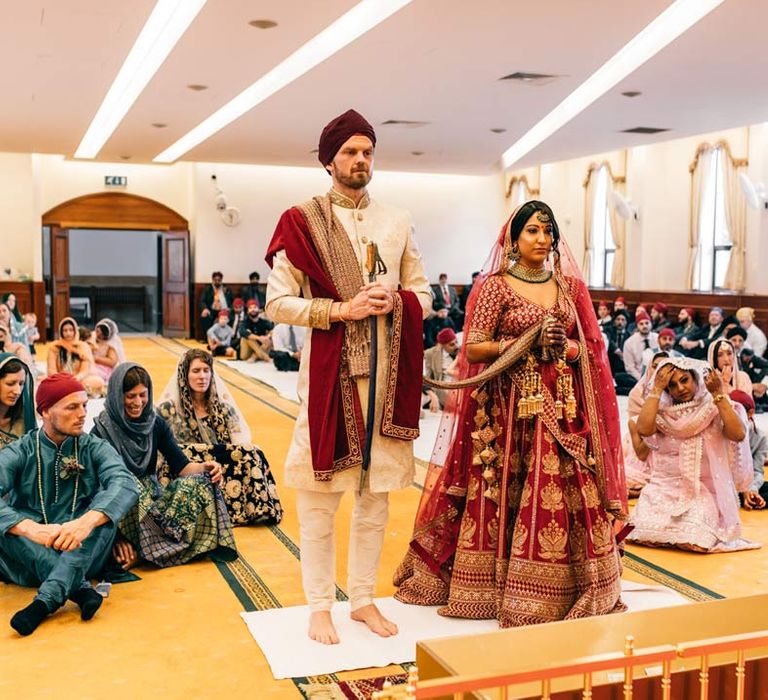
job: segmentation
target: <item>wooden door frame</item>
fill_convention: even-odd
[[[103,229],[144,230],[185,232],[189,240],[187,268],[190,272],[190,290],[192,277],[191,240],[188,221],[172,209],[161,203],[142,196],[119,192],[99,192],[84,195],[64,202],[47,211],[42,217],[42,226],[58,227],[62,229],[82,228],[87,229]],[[191,303],[186,332],[188,337],[191,332]],[[39,317],[45,310],[35,310]]]

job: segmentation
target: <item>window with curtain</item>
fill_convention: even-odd
[[[590,262],[590,285],[594,287],[611,287],[611,278],[615,254],[615,246],[612,234],[608,199],[610,176],[607,166],[603,165],[593,172],[591,176],[594,180],[590,237],[591,241]]]
[[[722,147],[718,146],[703,154],[701,194],[698,223],[700,248],[694,278],[694,289],[701,291],[708,291],[724,289],[732,248],[732,241],[726,219],[724,160],[727,156]]]

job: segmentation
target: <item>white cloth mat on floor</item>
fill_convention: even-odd
[[[477,634],[499,630],[497,620],[470,620],[444,617],[437,614],[437,608],[402,604],[392,597],[376,599],[376,604],[385,616],[395,622],[399,628],[399,635],[383,639],[370,632],[364,624],[349,620],[349,602],[337,603],[333,609],[333,618],[341,643],[337,645],[324,645],[310,640],[307,635],[309,611],[307,606],[280,608],[241,614],[250,632],[262,650],[276,679],[322,675],[347,670],[385,666],[414,661],[417,641],[451,636]],[[623,599],[632,611],[683,604],[687,602],[684,598],[668,588],[623,582]]]
[[[236,361],[225,361],[225,365],[246,376],[257,380],[274,388],[281,397],[299,403],[299,398],[297,392],[298,372],[279,372],[272,363],[262,362],[250,363],[238,360]]]

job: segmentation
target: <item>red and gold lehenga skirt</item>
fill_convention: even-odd
[[[589,465],[588,449],[590,429],[583,401],[595,398],[580,395],[579,383],[574,381],[578,410],[574,420],[557,419],[552,398],[556,390],[557,374],[553,363],[543,363],[540,370],[546,398],[542,413],[528,419],[516,419],[523,371],[521,367],[488,382],[473,394],[474,405],[459,425],[455,444],[442,468],[431,468],[410,548],[394,577],[397,600],[413,604],[441,606],[439,614],[477,619],[496,617],[503,628],[625,611],[621,598],[621,568],[612,522],[602,505],[596,478]],[[487,428],[486,442],[493,440],[499,455],[496,488],[489,488],[482,464],[477,464],[477,437]],[[485,427],[477,415],[488,416]]]

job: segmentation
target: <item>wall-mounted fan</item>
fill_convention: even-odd
[[[762,183],[754,183],[746,173],[743,172],[739,174],[739,184],[749,206],[753,209],[759,209],[764,208],[768,209],[768,194],[766,191],[766,186]]]
[[[610,194],[610,201],[611,205],[620,217],[626,220],[632,219],[636,221],[639,217],[639,208],[616,190],[612,190]]]

